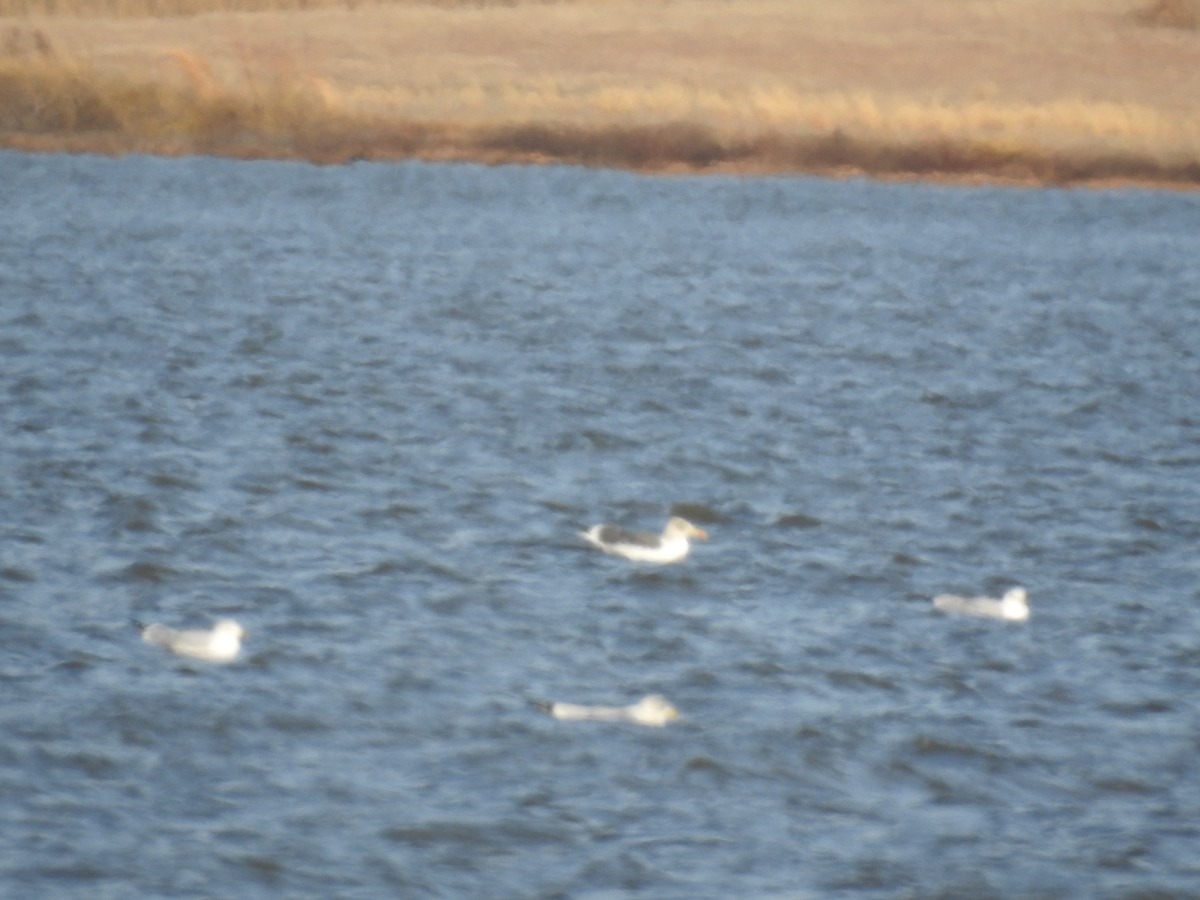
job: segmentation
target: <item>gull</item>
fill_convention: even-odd
[[[231,619],[217,620],[211,630],[199,629],[176,629],[158,623],[146,625],[134,620],[140,630],[144,641],[181,656],[213,662],[231,662],[238,656],[245,631],[239,623]]]
[[[579,533],[583,538],[605,552],[634,561],[664,564],[679,562],[687,556],[690,550],[689,537],[707,539],[707,533],[681,517],[676,516],[669,519],[661,534],[629,530],[613,524],[601,524]]]
[[[999,599],[984,597],[965,598],[960,596],[945,594],[934,597],[932,601],[934,607],[940,611],[1015,621],[1023,621],[1029,619],[1030,611],[1026,590],[1022,587],[1014,587],[1009,590]]]
[[[536,706],[557,719],[567,721],[587,720],[613,722],[626,722],[653,727],[663,727],[670,721],[680,718],[680,714],[662,695],[652,694],[629,706],[623,707],[589,706],[559,702],[536,702]]]

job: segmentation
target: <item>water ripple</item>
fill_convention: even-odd
[[[1193,883],[1200,792],[1195,787],[1200,481],[1194,348],[1200,345],[1193,200],[1144,192],[1014,192],[778,179],[658,179],[572,169],[368,164],[331,168],[195,159],[42,157],[0,153],[9,237],[0,243],[5,289],[0,345],[8,370],[0,412],[0,660],[4,691],[0,825],[13,851],[0,872],[19,895],[634,896],[681,898],[871,893],[881,896],[1186,896]],[[656,528],[675,513],[711,532],[681,566],[640,567],[593,552],[577,535],[596,520]],[[249,630],[244,658],[229,668],[194,665],[150,652],[127,620],[150,616],[189,625],[235,615]],[[664,693],[684,716],[664,730],[551,720],[529,704],[545,697],[616,706],[653,692]],[[992,591],[1027,585],[1034,615],[1023,625],[937,616],[928,601],[935,593]]]

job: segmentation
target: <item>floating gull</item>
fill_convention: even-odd
[[[213,662],[230,662],[238,656],[245,631],[239,623],[230,619],[223,619],[216,622],[212,630],[198,629],[179,630],[160,624],[145,625],[135,621],[141,632],[144,641],[182,656]]]
[[[663,696],[655,694],[647,696],[635,704],[624,707],[587,706],[570,703],[554,702],[540,702],[536,704],[538,708],[548,713],[555,718],[566,721],[590,720],[612,722],[625,722],[654,727],[662,727],[672,720],[680,718],[680,714]]]
[[[579,535],[605,552],[639,562],[662,563],[675,563],[685,558],[690,551],[689,536],[707,540],[707,533],[681,517],[672,517],[667,523],[661,534],[628,530],[619,526],[608,524],[596,525]]]
[[[932,603],[936,609],[946,612],[1017,621],[1023,621],[1029,618],[1030,612],[1026,590],[1021,587],[1014,587],[1006,592],[1001,599],[985,597],[968,598],[947,594],[934,597]]]

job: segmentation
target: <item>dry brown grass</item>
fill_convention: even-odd
[[[331,8],[322,0],[182,0],[170,8],[209,12],[201,17],[144,16],[167,0],[0,0],[0,8],[69,9],[73,14],[0,18],[0,146],[268,156],[334,161],[360,157],[556,161],[647,169],[793,170],[903,177],[1009,180],[1062,183],[1121,180],[1200,186],[1200,36],[1159,9],[1200,0],[1169,0],[1135,9],[1128,0],[998,0],[986,6],[919,0],[903,4],[809,0],[676,0],[671,4],[608,0],[347,3]],[[244,12],[290,4],[303,12]]]
[[[257,84],[252,92],[233,94],[216,80],[205,62],[176,51],[164,62],[177,68],[176,76],[152,80],[132,79],[50,59],[15,66],[9,61],[0,61],[0,97],[4,97],[4,126],[0,141],[10,147],[33,150],[91,151],[112,153],[139,152],[169,155],[205,154],[255,158],[286,158],[335,163],[373,154],[394,159],[420,153],[436,135],[428,129],[345,114],[331,104],[327,89],[318,82],[285,80]]]
[[[324,9],[352,10],[371,6],[392,5],[424,6],[450,10],[479,9],[488,7],[505,8],[521,5],[547,5],[565,0],[0,0],[0,17],[57,16],[88,17],[175,17],[222,13],[248,13],[270,11],[300,12]]]
[[[35,57],[0,58],[0,95],[3,99],[3,131],[7,136],[49,139],[62,135],[77,142],[95,138],[107,146],[125,139],[146,146],[178,147],[183,153],[194,147],[202,152],[251,137],[265,145],[308,141],[316,124],[330,113],[319,90],[304,82],[283,81],[259,86],[255,92],[236,97],[216,82],[205,62],[180,51],[165,55],[156,77],[132,77],[127,74],[97,71],[94,67],[57,54],[42,34],[35,32],[27,41],[40,48]]]
[[[1160,26],[1193,30],[1200,28],[1200,0],[1154,0],[1132,14],[1135,20],[1147,25]]]

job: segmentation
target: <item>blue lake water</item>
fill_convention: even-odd
[[[777,178],[662,178],[568,168],[366,163],[345,166],[0,153],[0,795],[0,893],[14,897],[1127,898],[1200,897],[1200,197],[1147,191],[996,190]],[[655,530],[675,511],[711,533],[680,566],[641,568],[591,550],[576,533],[600,520]],[[226,667],[187,662],[142,643],[130,619],[202,626],[234,616],[250,631],[242,659]],[[685,716],[665,729],[548,719],[531,700],[622,704],[662,692]],[[997,593],[1026,585],[1034,612],[1027,624],[944,617],[930,608],[935,593]]]

